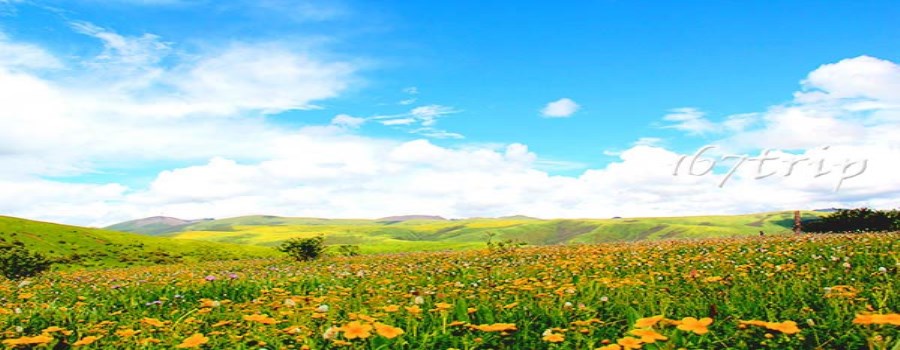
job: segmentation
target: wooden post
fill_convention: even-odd
[[[800,234],[802,230],[801,223],[801,218],[800,211],[795,209],[794,214],[794,224],[793,229],[795,234]]]

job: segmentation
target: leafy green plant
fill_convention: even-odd
[[[51,267],[52,263],[40,253],[30,251],[19,245],[10,245],[6,246],[0,246],[0,273],[8,279],[13,280],[35,276],[47,270]]]
[[[312,238],[295,238],[282,243],[278,248],[278,250],[286,253],[298,261],[307,261],[314,260],[321,256],[325,249],[324,240],[324,236],[320,235]]]

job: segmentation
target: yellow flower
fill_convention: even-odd
[[[638,319],[635,323],[634,327],[637,328],[647,328],[652,327],[655,325],[665,317],[662,315],[658,315],[651,317]]]
[[[75,346],[79,346],[90,345],[102,337],[94,336],[87,336],[83,338],[82,338],[71,345]]]
[[[684,317],[681,321],[677,328],[684,331],[690,331],[700,335],[708,333],[708,326],[714,321],[708,317],[700,319],[699,320],[693,317]]]
[[[668,338],[653,330],[649,329],[637,329],[630,331],[630,334],[638,336],[643,343],[653,343],[659,340],[664,341],[668,339]]]
[[[371,330],[374,328],[368,324],[364,324],[357,321],[353,321],[340,328],[344,331],[344,337],[347,339],[365,339],[371,336]]]
[[[544,341],[552,343],[557,343],[562,342],[566,339],[565,338],[563,334],[556,333],[552,333],[545,335],[543,338]]]
[[[191,348],[198,347],[209,342],[209,338],[205,337],[202,333],[197,333],[183,340],[183,342],[176,347],[179,348]]]
[[[379,323],[375,323],[376,333],[381,336],[390,339],[392,339],[400,335],[404,334],[403,329]]]
[[[624,349],[628,350],[629,349],[640,349],[642,346],[642,341],[636,338],[632,337],[625,337],[618,340],[617,343],[619,345]]]

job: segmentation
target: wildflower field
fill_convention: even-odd
[[[787,349],[900,349],[899,233],[812,235],[585,245],[565,245],[503,250],[477,250],[332,257],[303,263],[275,259],[193,263],[98,270],[55,271],[27,281],[0,281],[0,339],[6,348],[74,348],[357,349]]]

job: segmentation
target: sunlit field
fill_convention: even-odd
[[[900,349],[900,285],[897,278],[899,233],[877,234],[814,235],[518,248],[507,251],[477,250],[332,257],[306,263],[283,260],[245,260],[84,271],[57,271],[22,282],[0,281],[0,337],[7,348],[133,348],[316,349],[337,348],[362,349],[744,349],[749,348]]]

